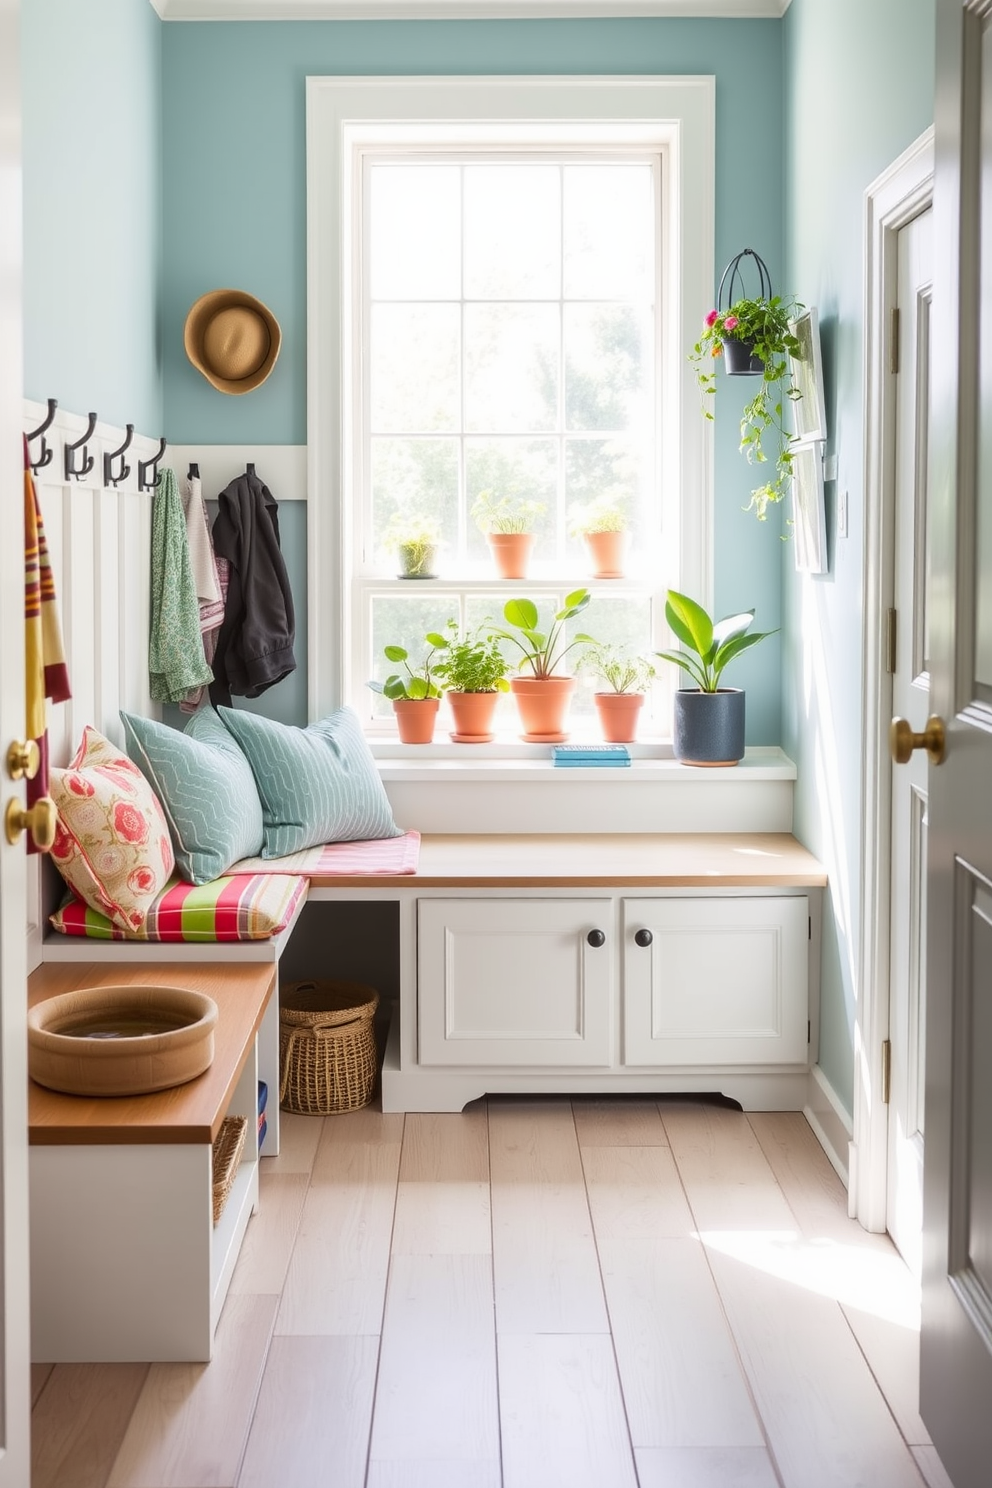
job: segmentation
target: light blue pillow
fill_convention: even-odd
[[[250,762],[262,806],[264,825],[263,859],[279,857],[323,843],[379,839],[400,835],[379,773],[355,712],[346,707],[304,728],[285,725],[250,712],[222,707],[217,711]]]
[[[213,709],[206,706],[192,716],[183,732],[145,717],[120,712],[128,755],[146,777],[162,804],[174,844],[177,869],[183,878],[194,884],[204,884],[224,874],[238,859],[259,855],[263,841],[263,811],[250,764]]]

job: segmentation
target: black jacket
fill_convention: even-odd
[[[230,569],[224,620],[218,634],[210,696],[213,703],[229,704],[232,694],[255,698],[295,669],[295,619],[293,601],[279,539],[277,503],[264,483],[250,470],[227,485],[219,497],[219,511],[211,530],[216,554],[229,560]]]

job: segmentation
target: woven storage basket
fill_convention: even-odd
[[[247,1118],[242,1115],[224,1118],[212,1148],[212,1198],[213,1224],[218,1223],[231,1191],[244,1147],[248,1124]]]
[[[292,983],[282,988],[280,1014],[280,1104],[284,1110],[307,1114],[325,1114],[355,1110],[369,1103],[372,1097],[378,1065],[373,1020],[379,999],[374,988],[348,981],[323,980]]]

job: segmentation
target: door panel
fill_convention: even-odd
[[[806,1062],[808,1045],[808,901],[806,897],[765,897],[626,899],[623,904],[624,938],[624,1063],[654,1066],[728,1064],[755,1066]],[[641,946],[635,937],[646,929],[652,938]]]
[[[931,707],[947,724],[945,761],[929,770],[926,1135],[924,1174],[923,1318],[921,1341],[921,1413],[955,1488],[986,1488],[992,1452],[992,1108],[988,1071],[992,1064],[992,569],[989,547],[992,537],[992,199],[992,4],[987,0],[937,0],[934,352],[931,481]]]
[[[612,1063],[614,978],[613,911],[611,900],[421,899],[418,905],[418,1019],[420,1063],[463,1066],[603,1066]]]
[[[26,1105],[26,860],[23,840],[12,847],[0,833],[0,1220],[0,1488],[24,1488],[30,1481],[29,1405],[28,1200]],[[21,189],[18,0],[0,0],[0,502],[5,540],[0,543],[0,762],[13,738],[24,738],[24,582],[22,434],[21,281]],[[14,783],[0,763],[0,810],[14,796],[24,801],[24,782]]]
[[[925,966],[927,758],[921,751],[904,767],[891,769],[891,792],[889,1006],[890,1079],[887,1166],[886,1226],[915,1276],[921,1271],[924,1043],[920,1034],[925,998]],[[892,711],[921,729],[929,712],[927,502],[931,360],[930,354],[933,265],[933,212],[928,208],[900,230],[897,241],[897,288],[900,352],[895,401],[894,538],[893,602],[896,615],[895,670],[892,679]]]

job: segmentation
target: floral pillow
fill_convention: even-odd
[[[174,867],[174,854],[168,827],[158,798],[137,766],[118,748],[93,728],[87,725],[75,756],[66,769],[51,768],[50,793],[59,814],[51,858],[66,882],[85,903],[124,930],[141,930],[149,907],[169,879]]]

